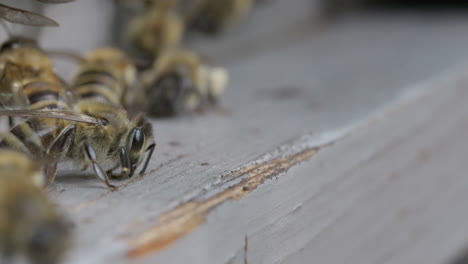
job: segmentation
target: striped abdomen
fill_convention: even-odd
[[[1,103],[3,107],[10,108],[24,108],[37,110],[42,109],[67,109],[68,107],[65,99],[67,90],[66,85],[52,70],[46,69],[39,70],[26,66],[9,63],[5,66],[0,79]]]
[[[93,99],[118,105],[121,105],[121,100],[125,92],[126,86],[119,78],[118,73],[109,69],[104,66],[94,65],[84,65],[73,83],[72,88],[78,99]]]
[[[0,144],[0,148],[14,149],[29,155],[35,158],[40,158],[44,156],[55,138],[66,125],[66,121],[52,118],[29,118],[11,128],[8,134],[1,139]],[[65,99],[66,90],[65,86],[53,72],[46,71],[33,76],[26,78],[21,81],[21,89],[18,96],[23,97],[22,101],[26,101],[26,108],[31,110],[70,109]]]
[[[66,125],[64,120],[56,119],[34,118],[30,118],[18,124],[12,128],[6,136],[1,139],[0,144],[0,148],[13,149],[21,152],[38,159],[44,158],[50,145],[60,132]]]
[[[34,80],[23,85],[23,93],[27,100],[28,104],[27,108],[32,110],[49,109],[68,109],[69,107],[65,99],[65,92],[64,88],[61,83],[57,83],[40,80]]]

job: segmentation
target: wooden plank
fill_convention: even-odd
[[[417,15],[401,14],[347,18],[322,32],[306,23],[307,12],[299,7],[308,1],[297,1],[292,10],[302,10],[301,15],[280,27],[257,34],[270,25],[264,16],[260,28],[247,30],[242,37],[234,38],[242,27],[233,30],[228,37],[217,40],[196,40],[191,44],[211,58],[227,67],[231,74],[231,84],[223,101],[224,109],[203,115],[171,120],[153,120],[158,147],[147,176],[130,181],[119,191],[110,192],[92,177],[72,171],[62,174],[51,190],[51,195],[70,215],[76,224],[75,246],[66,263],[125,263],[132,259],[139,263],[177,263],[190,261],[194,263],[243,263],[244,235],[248,235],[248,263],[303,263],[304,259],[313,259],[321,263],[334,263],[344,257],[370,263],[383,257],[398,259],[403,263],[422,259],[421,249],[436,247],[430,240],[417,240],[421,247],[414,245],[414,253],[399,246],[402,233],[411,231],[422,219],[410,209],[411,220],[396,222],[394,229],[402,228],[402,232],[392,229],[391,214],[399,211],[405,199],[422,199],[405,189],[421,181],[427,170],[447,168],[461,169],[458,159],[445,159],[417,168],[412,167],[413,155],[406,160],[402,154],[425,147],[432,148],[447,138],[462,137],[458,121],[464,122],[461,103],[466,95],[452,84],[435,85],[438,89],[381,117],[379,122],[371,123],[336,142],[358,123],[415,88],[415,83],[432,77],[466,59],[467,18],[455,15]],[[433,217],[441,211],[451,217],[452,224],[463,231],[463,214],[455,218],[456,211],[444,207],[452,194],[439,192],[435,183],[440,179],[431,174],[426,185],[421,186],[421,196],[439,195],[443,198],[432,208],[425,204],[425,215]],[[97,27],[90,30],[99,37],[73,35],[72,48],[83,50],[105,42],[105,27]],[[446,233],[446,247],[426,254],[436,260],[447,259],[465,240]],[[70,38],[48,30],[42,37],[46,46],[70,45]],[[437,155],[463,155],[463,143],[449,148],[455,142],[447,142],[447,147]],[[409,172],[415,178],[399,177],[390,184],[391,175],[372,177],[382,171]],[[83,21],[74,16],[60,30],[73,33]],[[434,229],[434,233],[428,232],[426,237],[434,237],[444,230],[432,220],[426,224]],[[453,116],[445,126],[435,126],[434,117]],[[74,10],[87,10],[93,4],[76,1]],[[366,234],[362,229],[373,224],[373,219],[381,219],[371,232]],[[365,255],[360,245],[376,249]],[[354,247],[346,247],[362,234],[364,235]],[[282,9],[271,6],[270,15]],[[452,174],[454,183],[463,181]],[[388,244],[380,238],[384,235],[389,237]],[[452,195],[462,195],[456,189]]]
[[[402,105],[374,119],[319,157],[312,163],[297,170],[296,175],[313,176],[317,182],[326,181],[317,191],[294,218],[300,219],[297,224],[311,223],[311,227],[304,227],[300,234],[304,237],[312,233],[309,241],[301,245],[300,250],[274,263],[303,263],[305,259],[322,263],[341,263],[345,261],[353,263],[447,263],[468,243],[468,216],[463,208],[467,189],[464,158],[468,150],[465,132],[468,124],[466,116],[467,107],[464,102],[467,96],[465,70],[459,72],[459,78],[436,84],[437,89],[419,97],[407,105]],[[304,232],[306,228],[313,229],[317,222],[325,223],[314,231]],[[338,168],[330,165],[335,163],[343,165]],[[295,227],[294,223],[287,223],[291,227]],[[288,239],[298,241],[297,237]]]

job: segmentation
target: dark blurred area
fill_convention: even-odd
[[[383,7],[406,8],[460,8],[460,7],[464,8],[468,7],[468,2],[460,0],[434,0],[430,1],[424,0],[411,0],[407,1],[403,0],[365,0],[361,2],[363,2],[370,7]]]
[[[386,10],[388,11],[392,9],[397,10],[408,9],[413,10],[428,11],[459,10],[468,10],[468,1],[456,0],[433,0],[429,1],[421,0],[407,0],[409,1],[401,0],[324,0],[320,2],[321,14],[325,17],[335,17],[353,10]]]
[[[468,1],[456,0],[433,0],[429,1],[425,0],[407,0],[409,1],[401,0],[329,0],[325,0],[322,4],[329,6],[337,6],[335,7],[344,6],[352,6],[366,8],[425,8],[468,8]]]

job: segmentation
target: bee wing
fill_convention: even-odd
[[[2,4],[0,4],[0,17],[12,23],[16,23],[33,26],[58,26],[57,22],[51,19],[36,13],[16,8]]]
[[[51,118],[68,120],[78,122],[98,125],[103,123],[100,120],[90,116],[84,115],[79,114],[72,111],[64,110],[27,110],[5,109],[0,109],[0,116],[5,116],[18,117],[29,118],[33,117],[38,118]]]
[[[36,0],[43,3],[54,4],[65,3],[72,2],[75,0]]]

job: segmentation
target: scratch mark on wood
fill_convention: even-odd
[[[169,146],[174,147],[178,147],[182,145],[180,142],[176,141],[171,141],[167,144],[169,144]]]
[[[280,87],[273,89],[263,89],[257,92],[258,97],[261,98],[280,100],[286,100],[297,99],[302,97],[306,94],[303,87],[289,86],[282,86],[284,87]]]
[[[153,169],[148,172],[144,174],[127,181],[121,185],[114,189],[108,191],[102,194],[95,198],[78,204],[69,209],[70,212],[75,213],[90,206],[91,205],[114,192],[120,191],[129,185],[133,183],[137,182],[141,180],[145,177],[149,175],[154,173],[165,166],[166,166],[181,159],[186,156],[182,154],[164,163],[159,165],[157,168]]]
[[[248,249],[248,237],[249,236],[245,235],[244,240],[244,264],[248,264],[248,259],[247,255]]]
[[[232,175],[225,175],[227,179],[237,178],[243,176],[247,176],[241,181],[233,185],[229,186],[218,192],[205,197],[190,200],[160,215],[156,225],[146,230],[129,240],[130,245],[130,249],[127,253],[128,259],[136,259],[144,257],[166,248],[180,238],[190,233],[205,222],[207,214],[212,210],[227,201],[232,200],[237,200],[254,191],[267,180],[280,175],[295,165],[311,158],[321,149],[330,145],[331,143],[316,147],[307,149],[289,156],[278,158],[258,164],[251,165],[239,171],[232,172]]]

